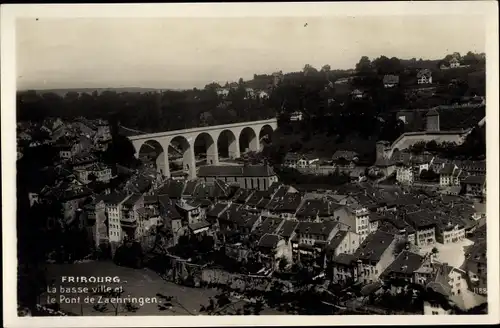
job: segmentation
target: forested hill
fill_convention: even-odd
[[[91,94],[93,93],[100,94],[106,91],[114,92],[119,93],[145,93],[149,92],[172,91],[181,91],[184,89],[166,89],[154,88],[132,87],[121,87],[117,88],[67,88],[49,89],[45,89],[37,90],[38,93],[42,94],[47,93],[51,93],[56,94],[60,96],[64,96],[68,93],[80,93],[78,94],[87,93]]]
[[[30,120],[39,121],[50,116],[71,119],[80,116],[91,118],[114,118],[127,128],[148,132],[154,132],[264,119],[279,116],[280,122],[286,123],[293,112],[301,112],[303,116],[302,133],[308,138],[318,133],[338,136],[343,139],[346,133],[355,132],[367,138],[392,138],[400,132],[398,127],[382,128],[382,135],[375,134],[378,125],[398,124],[390,117],[395,110],[411,108],[428,108],[438,105],[456,103],[466,96],[483,95],[485,86],[484,55],[469,53],[462,57],[456,53],[467,68],[441,70],[440,65],[446,62],[448,55],[442,60],[403,60],[382,56],[372,60],[363,56],[353,70],[335,70],[325,64],[320,70],[306,64],[301,72],[255,75],[251,81],[240,80],[226,85],[209,84],[203,89],[157,91],[149,89],[106,89],[78,92],[73,90],[65,93],[26,91],[18,92],[17,101],[18,120]],[[428,67],[433,73],[432,93],[415,91],[417,70]],[[384,89],[383,79],[386,74],[399,75],[399,87]],[[353,100],[351,94],[352,90],[361,90],[364,94],[363,99]],[[227,87],[228,95],[218,94],[219,87]],[[249,93],[248,87],[254,89],[254,94]]]

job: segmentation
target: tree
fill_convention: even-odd
[[[306,64],[303,69],[303,72],[305,76],[307,76],[312,74],[317,73],[317,69],[312,66],[313,65],[307,64]]]
[[[288,261],[285,257],[281,257],[283,258],[280,258],[279,263],[279,267],[280,271],[284,271],[288,265]]]
[[[99,303],[94,305],[93,308],[94,311],[102,313],[112,312],[116,316],[122,313],[131,312],[136,312],[139,310],[139,306],[136,305],[129,301],[123,302],[120,300],[124,291],[122,287],[118,287],[112,290],[95,294],[102,300],[106,303]]]
[[[370,59],[366,56],[362,56],[358,63],[357,63],[355,67],[358,72],[362,73],[366,73],[371,71],[371,67],[372,68]]]
[[[428,170],[425,170],[424,168],[420,174],[420,179],[424,180],[425,181],[434,181],[439,180],[439,174],[435,173],[432,169]]]
[[[331,68],[331,66],[327,64],[325,65],[321,68],[321,72],[328,73],[330,72]]]

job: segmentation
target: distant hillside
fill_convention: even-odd
[[[120,88],[79,88],[57,89],[35,89],[36,92],[41,94],[46,93],[54,93],[58,95],[63,96],[69,92],[86,93],[91,93],[96,91],[100,94],[105,91],[113,91],[119,93],[129,92],[134,93],[145,93],[149,92],[170,91],[182,91],[182,89],[164,89],[152,88],[130,87],[124,87]]]

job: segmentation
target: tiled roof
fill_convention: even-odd
[[[286,193],[283,198],[279,200],[279,204],[278,205],[275,209],[276,211],[285,212],[290,212],[295,213],[300,205],[303,197],[303,195],[299,193]]]
[[[204,220],[201,221],[196,223],[190,224],[189,223],[189,227],[192,231],[196,231],[196,230],[208,227],[211,225],[210,223]]]
[[[175,206],[167,197],[163,196],[159,197],[160,203],[160,213],[164,216],[169,219],[181,219],[182,217],[179,213],[175,207]]]
[[[252,206],[257,206],[257,205],[267,194],[267,192],[265,191],[255,191],[252,196],[247,202],[247,205]]]
[[[337,232],[337,233],[332,239],[329,244],[328,248],[335,250],[342,242],[346,236],[347,236],[348,232],[343,230],[341,230]]]
[[[332,262],[345,265],[350,265],[357,259],[353,256],[355,255],[342,253],[332,258]]]
[[[141,199],[142,195],[140,194],[134,194],[127,198],[127,199],[123,204],[123,205],[128,206],[133,206]]]
[[[432,213],[426,210],[422,210],[417,212],[407,214],[404,220],[414,227],[418,229],[419,228],[424,228],[428,227],[435,226],[436,222],[435,217],[436,219],[436,213]]]
[[[156,204],[158,201],[158,197],[154,195],[144,195],[144,203],[145,205],[149,205]]]
[[[260,239],[258,245],[259,247],[270,248],[275,248],[280,240],[280,236],[273,234],[265,233]]]
[[[422,76],[430,77],[432,76],[432,72],[428,69],[423,69],[419,71],[418,70],[417,77],[417,78],[424,77]]]
[[[341,207],[341,205],[334,204],[322,199],[311,199],[304,202],[300,208],[296,213],[297,217],[313,217],[317,216],[324,217],[331,216],[337,208]]]
[[[382,274],[382,276],[392,273],[407,274],[411,274],[420,268],[424,261],[424,257],[414,253],[404,250],[399,254],[396,258],[386,269]]]
[[[271,218],[269,217],[264,220],[260,226],[256,228],[254,232],[258,235],[263,235],[267,233],[271,234],[275,234],[281,227],[285,220],[280,218]]]
[[[338,223],[337,222],[333,222],[329,221],[331,222],[299,222],[299,223],[296,229],[300,234],[308,234],[326,236],[330,235],[330,234],[335,227],[337,227]]]
[[[270,200],[268,199],[264,198],[258,202],[256,206],[259,209],[263,209],[267,208],[268,204],[269,206]]]
[[[184,183],[185,182],[176,180],[170,179],[165,182],[163,186],[159,188],[156,192],[156,194],[161,195],[167,195],[171,198],[180,198],[182,197],[182,193],[184,189]]]
[[[184,189],[182,193],[183,196],[193,196],[199,183],[199,180],[190,180],[185,183],[185,185]]]
[[[128,195],[121,193],[113,192],[113,193],[106,195],[103,196],[102,199],[103,200],[105,204],[116,205],[120,204],[120,203],[128,197]]]
[[[206,213],[207,216],[210,217],[219,217],[227,210],[228,206],[227,204],[223,203],[216,203],[213,208]]]
[[[250,189],[240,189],[237,193],[233,198],[236,202],[244,204],[249,200],[252,195],[253,195],[254,191]]]
[[[269,195],[269,198],[271,198],[274,194],[282,185],[281,183],[277,182],[273,182],[269,187],[267,191],[268,191]]]
[[[479,184],[481,185],[485,183],[486,179],[486,177],[482,175],[472,175],[470,176],[469,176],[462,181],[462,183],[467,184]]]
[[[367,236],[367,237],[359,247],[355,253],[354,257],[359,260],[373,262],[378,262],[383,254],[394,240],[394,235],[387,233],[383,231],[377,230],[377,231]]]
[[[279,235],[285,238],[290,238],[295,231],[296,227],[298,226],[298,222],[294,221],[287,221],[289,220],[285,221],[277,233]]]
[[[247,166],[203,166],[199,168],[198,175],[200,177],[270,177],[275,175],[275,173],[271,167],[267,165],[251,165]]]

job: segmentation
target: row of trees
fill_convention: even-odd
[[[409,150],[413,153],[419,154],[425,151],[437,154],[445,158],[454,159],[483,160],[486,158],[486,125],[482,125],[474,128],[466,138],[466,140],[460,145],[453,143],[444,142],[439,144],[434,141],[426,142],[420,142],[411,146]]]

